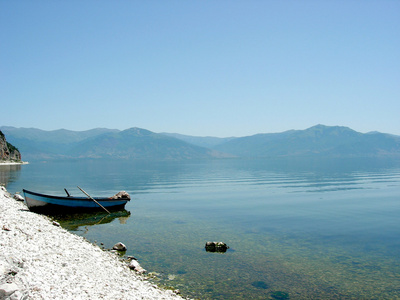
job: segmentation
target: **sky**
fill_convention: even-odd
[[[135,126],[156,132],[166,132],[200,136],[245,136],[261,133],[281,132],[292,129],[305,129],[317,124],[346,126],[360,132],[377,131],[400,135],[400,1],[396,0],[327,0],[305,1],[175,0],[124,1],[82,0],[57,1],[49,0],[0,0],[0,126],[31,127],[46,130],[66,129],[81,131],[100,127],[124,130]]]

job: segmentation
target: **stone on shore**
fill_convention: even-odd
[[[15,200],[20,201],[24,201],[24,198],[19,194],[15,194],[13,197]]]
[[[0,285],[0,299],[5,299],[5,298],[10,296],[20,288],[14,283],[5,283]]]
[[[133,260],[128,264],[130,265],[128,265],[130,269],[134,270],[139,274],[143,274],[147,272],[144,268],[143,269],[137,260]]]
[[[119,242],[113,246],[113,250],[122,251],[126,251],[127,249],[127,248],[123,243]]]
[[[60,223],[56,222],[57,221],[53,221],[52,224],[55,226],[60,227],[61,226]]]

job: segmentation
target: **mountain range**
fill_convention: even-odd
[[[122,131],[114,129],[97,128],[85,131],[72,131],[63,129],[52,131],[48,131],[32,128],[18,128],[6,126],[0,127],[1,131],[6,135],[8,140],[20,150],[24,160],[72,159],[97,158],[139,159],[168,160],[193,159],[226,158],[238,157],[255,158],[296,157],[380,157],[400,158],[400,136],[376,132],[362,133],[353,130],[348,127],[317,125],[304,130],[291,130],[279,133],[268,133],[242,137],[219,138],[215,137],[199,137],[170,133],[156,133],[140,128],[132,128]]]

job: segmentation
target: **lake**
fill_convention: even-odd
[[[223,159],[221,160],[172,162],[143,162],[90,160],[34,162],[21,166],[0,166],[0,182],[6,183],[7,189],[12,193],[25,189],[63,196],[65,187],[73,195],[82,195],[76,186],[80,186],[90,194],[97,196],[110,196],[122,190],[129,192],[132,198],[124,212],[107,217],[102,213],[73,220],[68,218],[60,219],[62,226],[79,235],[110,249],[117,242],[123,242],[128,248],[126,255],[134,255],[144,268],[156,274],[155,283],[180,290],[183,296],[205,299],[400,299],[400,161],[349,159],[345,160],[299,159],[261,160]],[[206,241],[223,241],[230,247],[226,253],[215,253],[204,251]]]

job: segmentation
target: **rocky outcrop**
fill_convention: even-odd
[[[21,155],[18,149],[14,146],[7,142],[5,137],[3,133],[0,130],[0,161],[21,161]]]

